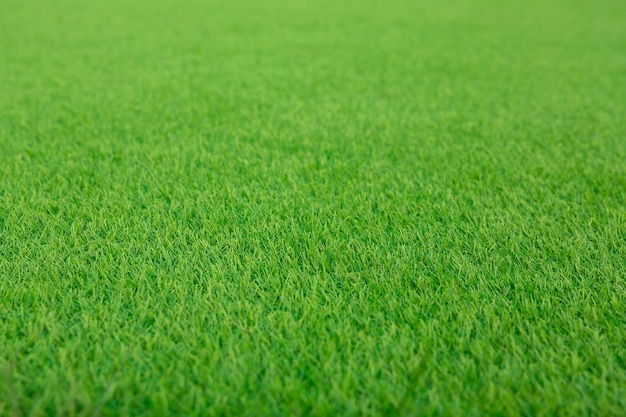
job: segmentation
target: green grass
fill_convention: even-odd
[[[1,0],[0,9],[0,416],[86,415],[626,415],[626,2],[620,0],[476,1],[149,0]]]

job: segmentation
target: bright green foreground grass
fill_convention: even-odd
[[[0,415],[264,415],[400,415],[431,414],[624,415],[626,407],[626,3],[621,0],[547,2],[455,1],[170,1],[2,0],[0,8]]]

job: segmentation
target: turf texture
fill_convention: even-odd
[[[619,0],[490,1],[136,0],[1,0],[0,11],[0,416],[86,415],[293,415],[332,416],[423,415],[626,415],[626,2]]]

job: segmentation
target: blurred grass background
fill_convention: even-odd
[[[0,370],[0,415],[622,415],[626,406],[626,117],[626,3],[619,1],[373,1],[82,1],[3,0],[0,6]]]

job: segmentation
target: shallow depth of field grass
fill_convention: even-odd
[[[626,408],[626,2],[621,0],[481,1],[137,0],[1,0],[0,9],[0,415],[480,415],[624,415]]]

